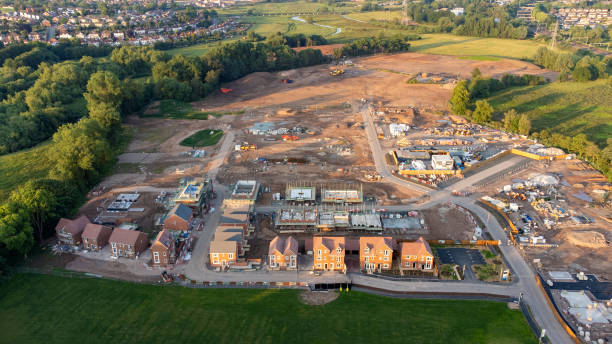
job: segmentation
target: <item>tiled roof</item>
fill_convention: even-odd
[[[284,238],[277,236],[270,242],[269,251],[269,255],[273,255],[275,251],[279,252],[283,255],[298,255],[298,243],[296,239],[290,236],[286,238]]]
[[[108,242],[114,242],[132,245],[136,244],[138,238],[144,233],[136,230],[128,230],[117,228],[115,228]]]
[[[171,215],[176,215],[180,218],[187,222],[189,221],[193,213],[191,208],[181,203],[179,203],[175,205],[175,207],[168,213],[168,217],[173,216]]]
[[[98,239],[101,233],[106,232],[110,233],[113,230],[109,227],[107,227],[102,225],[90,223],[86,225],[84,230],[82,234],[82,238],[83,240],[88,239]]]
[[[87,224],[91,223],[87,217],[83,215],[83,216],[73,220],[62,218],[60,220],[54,229],[58,230],[64,227],[66,231],[72,234],[77,234],[83,232]]]
[[[433,256],[432,250],[427,242],[422,238],[424,237],[419,237],[418,241],[412,242],[402,242],[401,247],[401,255],[403,256],[408,255],[412,255],[420,257],[426,255]]]

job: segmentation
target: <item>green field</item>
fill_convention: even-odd
[[[219,9],[217,10],[220,15],[242,15],[247,14],[249,10],[255,11],[256,13],[263,14],[301,14],[306,13],[315,14],[319,12],[324,11],[323,8],[327,8],[328,11],[333,11],[334,7],[321,3],[309,1],[286,1],[284,2],[263,2],[250,5],[238,6],[234,6],[224,9]],[[347,12],[358,11],[360,6],[350,2],[346,2],[347,6],[336,7],[338,11]]]
[[[211,112],[194,110],[192,105],[190,103],[174,100],[161,100],[156,108],[152,108],[158,112],[149,114],[142,114],[141,117],[169,118],[170,119],[182,119],[205,120],[210,116],[221,117],[219,116],[225,115],[242,114],[244,111],[232,112]]]
[[[217,144],[223,135],[223,130],[217,130],[205,129],[197,132],[181,141],[179,145],[190,147],[198,147],[211,146]]]
[[[21,274],[0,285],[0,342],[13,344],[24,343],[187,343],[370,343],[492,343],[501,344],[537,342],[520,311],[508,309],[505,303],[479,301],[396,299],[355,292],[342,293],[338,300],[323,306],[307,306],[298,301],[298,291],[279,289],[191,289],[182,287],[145,285],[99,279],[66,278],[47,275],[25,275]]]
[[[13,153],[0,156],[0,200],[6,199],[12,190],[31,179],[42,178],[46,177],[51,167],[50,162],[46,159],[49,142],[46,142],[33,148]]]
[[[548,129],[552,132],[556,132],[570,136],[582,133],[586,134],[588,139],[602,147],[605,143],[606,139],[612,137],[612,87],[604,80],[584,83],[572,82],[561,83],[557,82],[537,86],[514,88],[497,94],[488,100],[497,112],[495,119],[501,119],[503,112],[513,108],[519,113],[526,113],[532,121],[532,127],[536,130]]]

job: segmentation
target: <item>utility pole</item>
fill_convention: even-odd
[[[553,33],[552,35],[551,50],[554,50],[555,47],[557,34],[558,30],[559,23],[560,22],[556,21]]]

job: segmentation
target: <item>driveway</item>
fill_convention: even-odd
[[[457,248],[438,248],[436,251],[440,262],[444,264],[456,264],[461,266],[465,266],[465,279],[468,280],[478,281],[472,269],[472,265],[480,264],[484,264],[486,263],[479,250],[475,249]]]

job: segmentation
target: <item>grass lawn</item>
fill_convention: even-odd
[[[588,139],[601,146],[605,145],[606,139],[612,137],[612,88],[606,80],[580,83],[576,82],[568,82],[562,83],[556,82],[538,86],[519,87],[500,92],[489,99],[496,112],[493,118],[501,120],[504,112],[510,109],[514,109],[519,113],[526,113],[532,121],[532,127],[537,131],[545,129],[570,136],[582,133],[586,134]]]
[[[230,114],[241,114],[245,111],[231,112],[211,112],[194,110],[191,103],[174,100],[161,100],[157,109],[159,112],[152,114],[142,114],[141,117],[152,117],[176,119],[183,119],[206,120],[210,115],[217,117]]]
[[[68,278],[45,275],[22,274],[0,284],[0,343],[132,343],[293,343],[492,343],[501,344],[537,342],[520,311],[509,309],[504,303],[477,301],[396,299],[355,292],[343,293],[338,300],[323,306],[306,306],[298,301],[298,291],[273,289],[268,290],[246,289],[191,289],[179,287],[144,285],[97,279]]]
[[[13,153],[0,156],[0,200],[6,199],[12,190],[31,179],[42,178],[46,177],[51,166],[50,162],[46,158],[48,150],[50,146],[50,140],[33,148]]]
[[[458,36],[450,34],[423,34],[421,40],[411,42],[411,51],[435,54],[466,56],[476,59],[482,59],[485,57],[499,57],[532,59],[538,48],[543,44],[530,40],[521,40],[490,38],[485,38]]]
[[[201,56],[207,53],[207,52],[224,44],[232,42],[240,39],[240,37],[233,37],[235,38],[227,39],[222,41],[218,41],[206,43],[199,44],[186,47],[172,49],[164,51],[170,55],[174,56],[178,55],[191,56]]]
[[[217,130],[205,129],[197,132],[181,141],[180,145],[188,147],[200,147],[216,145],[219,141],[223,135],[223,130]]]

